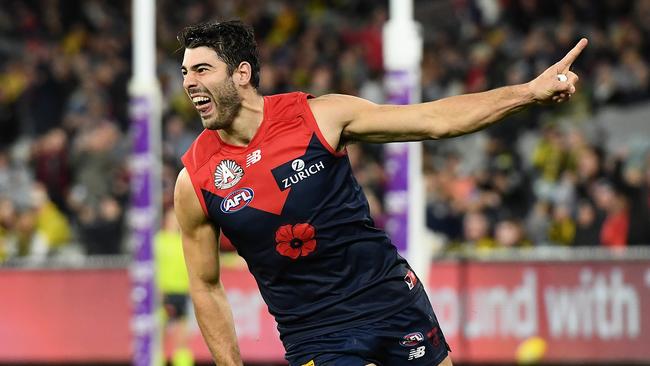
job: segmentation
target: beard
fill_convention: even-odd
[[[230,126],[239,113],[242,103],[242,99],[237,90],[233,82],[229,77],[212,90],[213,101],[215,109],[215,112],[210,116],[206,118],[202,118],[202,123],[204,128],[212,130],[224,129]]]

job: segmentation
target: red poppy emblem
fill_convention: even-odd
[[[277,252],[294,260],[301,256],[306,256],[316,249],[315,231],[314,227],[306,223],[302,223],[294,225],[282,225],[276,232],[275,238],[277,243],[276,248]]]

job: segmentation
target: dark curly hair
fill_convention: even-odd
[[[259,55],[253,29],[249,26],[238,20],[232,20],[223,22],[207,22],[189,26],[184,28],[182,32],[178,34],[177,38],[180,43],[182,49],[191,48],[208,47],[214,50],[218,56],[227,66],[229,74],[232,74],[242,61],[248,62],[252,67],[251,85],[256,88],[259,86],[259,76],[260,70],[259,59]]]

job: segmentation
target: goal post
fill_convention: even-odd
[[[133,73],[129,84],[130,106],[130,135],[132,139],[132,153],[130,161],[131,185],[131,200],[128,215],[130,233],[129,248],[133,255],[130,271],[132,283],[131,299],[132,305],[131,330],[133,335],[132,348],[132,364],[136,366],[150,366],[157,365],[161,354],[160,325],[157,318],[157,290],[155,282],[155,267],[153,253],[153,241],[160,222],[162,206],[161,200],[161,93],[156,71],[155,0],[132,0],[132,42],[133,52],[132,67]]]

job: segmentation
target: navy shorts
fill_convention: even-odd
[[[163,305],[166,312],[169,320],[176,320],[185,318],[187,314],[188,294],[164,294],[163,297]]]
[[[450,349],[444,337],[425,291],[421,288],[416,300],[408,308],[385,319],[380,321],[320,336],[295,344],[295,351],[286,353],[290,366],[319,366],[323,365],[334,366],[350,366],[365,365],[373,363],[379,366],[436,366],[446,358]]]

